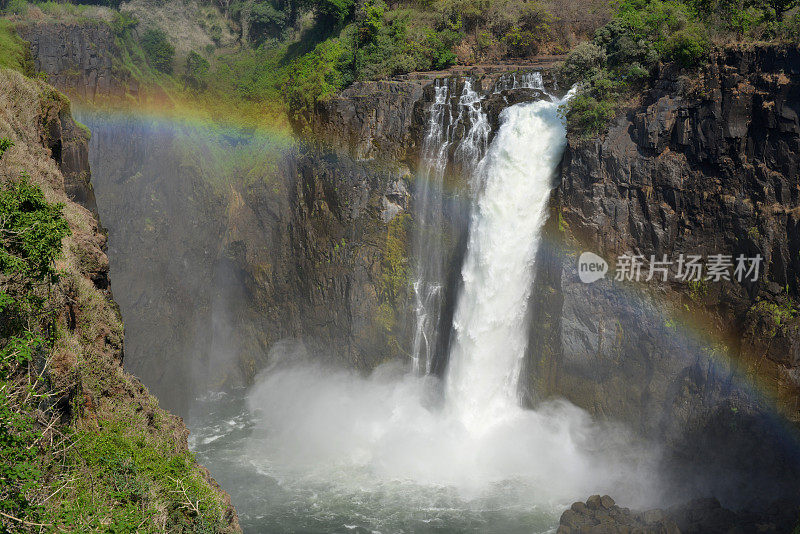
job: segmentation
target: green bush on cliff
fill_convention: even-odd
[[[184,74],[182,76],[185,86],[197,90],[201,89],[205,87],[210,66],[209,62],[198,53],[191,51],[186,58]]]
[[[329,96],[352,82],[352,53],[345,40],[341,39],[324,40],[313,52],[304,55],[293,61],[289,68],[287,78],[284,85],[285,97],[290,109],[297,113],[304,110],[311,110],[316,102]]]
[[[11,295],[21,305],[25,304],[37,308],[43,305],[44,298],[37,289],[58,280],[54,263],[61,253],[61,240],[70,233],[69,228],[62,215],[63,205],[48,203],[39,187],[32,184],[24,173],[19,180],[5,185],[0,192],[0,270],[4,276],[3,294]]]
[[[156,28],[149,28],[141,35],[140,42],[148,62],[154,68],[165,73],[172,73],[175,50],[172,44],[170,43],[166,34],[163,30]]]
[[[41,432],[37,427],[37,404],[47,397],[39,392],[37,374],[28,372],[38,355],[49,348],[50,342],[42,332],[48,333],[54,313],[46,307],[49,285],[58,278],[54,263],[61,253],[61,240],[70,233],[69,227],[62,215],[63,205],[48,203],[39,187],[32,184],[24,173],[20,179],[3,184],[0,190],[0,278],[2,285],[0,298],[0,511],[16,518],[38,516],[39,510],[29,501],[29,493],[38,487],[42,473],[38,457]],[[7,139],[0,139],[0,158],[13,144]]]
[[[658,61],[674,61],[687,68],[697,67],[707,55],[710,46],[706,28],[699,21],[698,13],[691,5],[675,0],[623,0],[611,21],[596,32],[593,42],[578,47],[570,53],[561,69],[561,75],[567,83],[580,83],[579,95],[574,98],[567,113],[567,122],[569,131],[585,136],[596,135],[604,131],[614,114],[620,100],[640,90]]]
[[[17,35],[12,22],[5,19],[0,19],[0,68],[7,68],[19,71],[27,75],[32,75],[34,69],[30,49],[26,42]]]
[[[127,12],[122,11],[114,13],[111,26],[115,36],[122,37],[138,26],[139,22],[135,16]]]

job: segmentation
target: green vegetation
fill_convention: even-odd
[[[395,216],[390,222],[388,226],[384,256],[381,267],[382,271],[381,304],[377,310],[376,321],[382,328],[386,336],[388,347],[393,356],[397,356],[402,351],[401,336],[399,329],[398,311],[408,294],[409,286],[410,267],[406,251],[406,246],[411,220],[411,216],[405,212]]]
[[[72,436],[74,445],[62,458],[63,467],[59,475],[50,482],[49,491],[53,492],[70,480],[67,498],[61,499],[59,505],[48,510],[43,519],[50,524],[66,527],[82,524],[84,529],[123,533],[136,531],[144,526],[146,531],[155,531],[159,523],[172,525],[172,529],[205,532],[214,532],[221,512],[218,501],[207,485],[192,468],[195,460],[189,452],[177,453],[164,443],[153,442],[145,434],[117,421],[97,429],[79,431]],[[159,503],[168,503],[167,509],[160,509]]]
[[[187,57],[185,65],[185,70],[183,78],[186,87],[190,87],[196,90],[203,89],[206,85],[206,80],[210,65],[208,61],[202,56],[192,50]]]
[[[771,302],[759,299],[753,308],[757,313],[768,319],[768,334],[773,337],[779,328],[793,318],[797,316],[797,310],[793,307],[791,302],[787,299],[776,302]]]
[[[17,35],[12,23],[8,20],[0,19],[0,68],[8,68],[13,69],[29,76],[33,70],[33,63],[29,48],[25,42]]]
[[[0,509],[4,514],[25,517],[37,516],[39,510],[30,502],[29,495],[40,483],[43,468],[39,463],[40,444],[43,434],[38,426],[37,405],[49,396],[42,390],[41,377],[29,372],[47,349],[52,347],[54,310],[47,307],[48,288],[59,277],[53,263],[61,254],[61,240],[71,232],[62,214],[63,205],[47,203],[40,188],[31,183],[24,173],[18,180],[3,184],[0,190],[0,288]],[[7,139],[0,139],[0,158],[13,144]]]
[[[152,67],[160,71],[168,74],[172,72],[173,67],[172,65],[175,53],[175,49],[169,40],[166,34],[163,30],[155,28],[149,28],[141,35],[140,42],[148,62]]]
[[[750,1],[728,0],[622,0],[611,21],[596,31],[593,41],[580,45],[571,52],[562,68],[561,75],[567,84],[581,83],[579,94],[572,100],[567,113],[568,127],[571,132],[587,137],[595,136],[603,132],[621,104],[635,97],[649,81],[650,75],[657,63],[671,61],[686,69],[697,69],[707,60],[713,43],[735,40],[770,40],[788,38],[797,32],[798,13],[785,20],[784,14],[797,5],[797,0],[760,0]]]
[[[701,303],[705,298],[708,295],[709,289],[707,280],[700,280],[692,280],[688,281],[689,291],[689,296],[691,300],[697,303]]]

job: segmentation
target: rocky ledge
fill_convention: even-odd
[[[614,500],[607,495],[602,496],[594,495],[585,502],[576,502],[562,514],[556,534],[679,534],[742,533],[749,532],[772,533],[789,532],[793,528],[797,514],[794,508],[783,503],[777,503],[758,513],[737,513],[721,506],[718,500],[712,498],[698,499],[665,510],[655,509],[639,512],[617,506]]]

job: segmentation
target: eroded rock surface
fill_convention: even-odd
[[[91,101],[123,98],[127,93],[135,98],[138,93],[138,84],[127,74],[115,67],[114,58],[118,56],[118,50],[110,25],[100,22],[84,23],[33,23],[20,26],[19,33],[26,40],[30,42],[36,70],[46,74],[50,83],[73,98],[83,101]]]
[[[527,380],[531,400],[559,394],[598,416],[620,419],[663,446],[673,468],[688,463],[693,494],[768,499],[797,493],[790,479],[799,467],[794,431],[782,426],[781,419],[798,420],[798,371],[795,357],[800,246],[797,211],[799,201],[800,129],[796,113],[800,106],[800,50],[796,47],[763,46],[744,49],[731,48],[714,56],[698,79],[669,66],[663,68],[640,106],[618,117],[604,139],[569,139],[544,246],[537,261],[537,281]],[[690,283],[674,281],[676,265],[668,282],[645,282],[651,255],[676,261],[680,254],[762,256],[764,261],[758,281],[719,280]],[[605,279],[586,285],[577,277],[577,255],[590,250],[609,260],[611,270]],[[642,284],[612,281],[616,257],[625,253],[645,256]]]

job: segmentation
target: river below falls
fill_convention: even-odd
[[[368,467],[356,465],[313,465],[298,469],[285,466],[274,457],[252,447],[252,441],[268,437],[269,429],[258,428],[247,409],[244,390],[210,395],[197,400],[191,423],[190,445],[200,463],[210,469],[218,483],[229,493],[238,512],[243,530],[247,534],[310,533],[440,533],[473,532],[536,533],[555,532],[560,515],[569,503],[535,504],[526,500],[532,489],[522,480],[510,480],[496,483],[474,495],[466,495],[457,488],[433,484],[420,484],[405,480],[375,480]],[[576,495],[575,500],[586,498]]]

